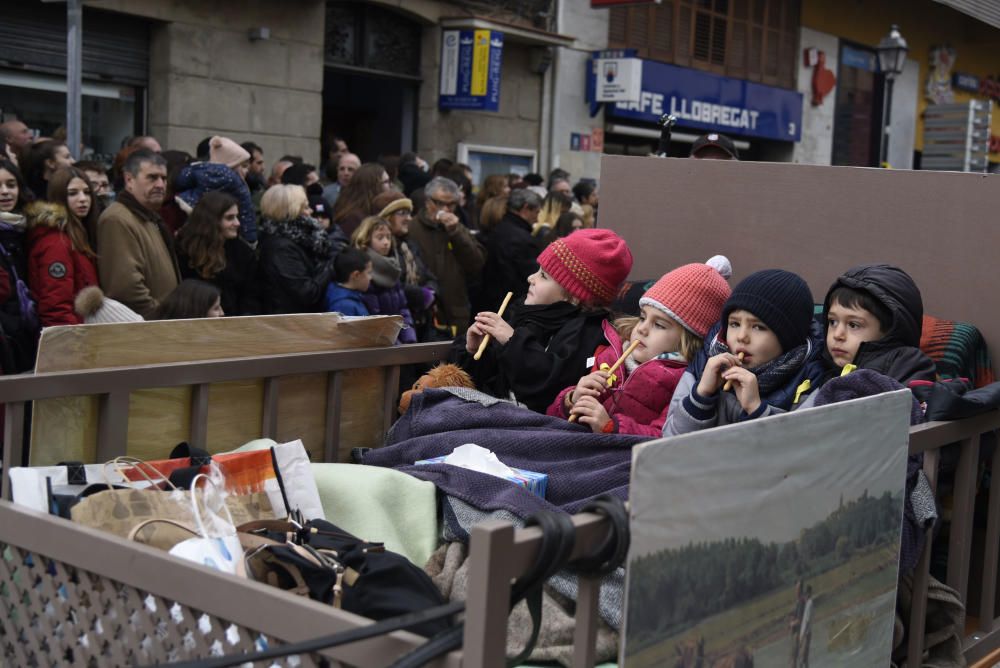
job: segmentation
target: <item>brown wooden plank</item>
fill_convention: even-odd
[[[209,409],[209,384],[202,383],[192,387],[190,418],[190,436],[189,444],[196,448],[205,449],[207,445],[208,419]]]
[[[166,321],[46,328],[42,335],[36,369],[38,373],[172,363],[180,365],[217,359],[233,359],[250,350],[257,355],[295,354],[392,345],[399,328],[395,317],[381,317],[345,322],[337,314],[301,314],[297,315]],[[128,436],[130,454],[144,458],[164,456],[173,445],[190,437],[190,399],[185,390],[153,390],[133,393],[133,413]],[[40,427],[32,436],[32,463],[50,463],[62,460],[92,461],[96,454],[96,430],[87,431],[88,424],[97,418],[89,413],[91,403],[69,398],[43,404],[33,419]],[[230,397],[231,388],[223,387],[215,391],[221,408],[211,416],[217,421],[213,436],[228,449],[247,441],[245,426],[225,432],[226,425],[245,425],[249,416],[241,404],[245,393]],[[179,369],[165,368],[158,372],[166,378],[191,369],[183,366]],[[93,435],[94,441],[81,439],[81,431],[87,436]],[[259,377],[267,375],[263,361]],[[244,379],[253,379],[256,374],[243,374]],[[192,383],[215,380],[201,378]],[[35,434],[45,432],[43,441]],[[145,387],[159,387],[151,381]]]
[[[947,584],[957,592],[961,601],[966,605],[971,555],[972,534],[976,488],[976,477],[979,447],[979,434],[960,441],[960,452],[956,470],[950,531],[947,576]],[[964,629],[965,612],[963,611],[959,628]]]
[[[106,462],[123,455],[127,454],[127,441],[129,425],[129,401],[130,397],[128,391],[118,391],[100,396],[99,401],[98,440],[96,453],[97,461]]]
[[[926,620],[927,598],[931,550],[932,546],[928,535],[920,558],[914,571],[909,624],[908,629],[924,629]],[[937,470],[940,450],[932,450],[925,453],[924,458],[924,471],[928,478],[929,483],[936,495]],[[919,657],[923,656],[924,634],[920,633],[910,633],[908,637],[907,652],[907,657]]]
[[[4,405],[4,416],[2,474],[1,486],[3,499],[10,500],[11,496],[11,486],[8,474],[10,468],[22,465],[25,412],[26,403],[22,402],[9,402]]]
[[[343,372],[330,372],[327,378],[327,395],[324,440],[324,453],[322,462],[337,462],[340,445],[340,426],[342,414],[342,408]]]
[[[996,625],[995,618],[995,601],[997,594],[997,582],[998,562],[1000,562],[1000,474],[1000,450],[995,450],[992,459],[992,471],[996,472],[991,477],[991,482],[989,490],[986,539],[983,562],[982,590],[979,614],[979,629],[987,633],[992,632]]]

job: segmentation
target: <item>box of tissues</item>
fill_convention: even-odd
[[[493,452],[474,444],[466,444],[456,448],[451,454],[423,460],[415,461],[416,465],[443,463],[473,470],[505,479],[523,487],[540,497],[545,498],[548,476],[541,473],[509,467],[500,462]]]

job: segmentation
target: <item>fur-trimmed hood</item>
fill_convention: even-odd
[[[67,223],[68,217],[68,213],[65,207],[61,204],[45,201],[38,201],[30,204],[26,207],[25,212],[27,216],[28,225],[28,229],[41,228],[63,229]]]

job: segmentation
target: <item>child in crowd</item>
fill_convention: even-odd
[[[478,389],[502,398],[512,398],[537,412],[544,412],[562,389],[577,381],[592,366],[587,360],[605,338],[602,325],[608,314],[607,308],[631,269],[632,255],[623,239],[608,229],[584,229],[551,243],[538,257],[539,269],[528,278],[529,290],[522,304],[511,304],[505,319],[494,312],[479,312],[466,334],[463,350],[456,358],[475,381]],[[492,338],[481,359],[475,362],[473,356],[486,334]]]
[[[846,365],[873,370],[895,379],[904,385],[913,380],[935,381],[936,375],[935,363],[919,349],[923,315],[922,298],[918,288],[910,276],[900,268],[886,264],[861,265],[844,273],[832,284],[824,302],[824,320],[826,328],[826,348],[822,357],[826,365],[828,378],[841,375]]]
[[[331,312],[335,311],[344,315],[359,316],[370,316],[361,294],[368,290],[372,277],[372,264],[365,252],[357,248],[347,248],[335,257],[334,270],[335,281],[330,284],[327,290],[326,301],[326,309]]]
[[[369,287],[362,297],[369,315],[402,315],[404,326],[397,339],[397,343],[415,343],[417,339],[412,316],[407,304],[406,294],[400,281],[401,267],[393,252],[394,242],[389,222],[377,216],[370,216],[362,220],[352,237],[352,245],[365,252],[372,266],[372,278]]]
[[[195,279],[185,279],[160,303],[149,320],[167,320],[221,317],[225,315],[221,305],[221,293],[218,287],[208,282]]]
[[[819,386],[823,370],[819,357],[822,347],[822,329],[813,318],[813,299],[808,285],[795,273],[772,269],[755,272],[739,283],[723,308],[721,322],[710,332],[704,349],[690,366],[675,389],[663,431],[664,436],[675,435],[787,411],[799,404],[804,393]],[[723,391],[724,385],[730,381],[733,392]]]
[[[666,419],[671,396],[687,365],[702,348],[704,337],[718,318],[731,291],[725,279],[732,274],[728,259],[716,255],[708,263],[684,265],[666,274],[644,294],[640,301],[640,318],[621,318],[612,325],[606,321],[604,327],[608,345],[601,345],[595,353],[593,371],[573,386],[562,391],[546,412],[550,415],[564,417],[577,414],[580,422],[595,432],[660,436]],[[636,348],[614,374],[609,376],[608,370],[622,356],[626,343],[639,342]]]

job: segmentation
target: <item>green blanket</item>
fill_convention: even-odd
[[[384,543],[387,549],[403,555],[419,567],[423,567],[438,546],[439,536],[436,489],[434,484],[388,468],[350,464],[315,463],[311,465],[326,519],[341,528],[365,540]],[[257,439],[237,448],[234,452],[271,448],[276,443],[269,439]]]

